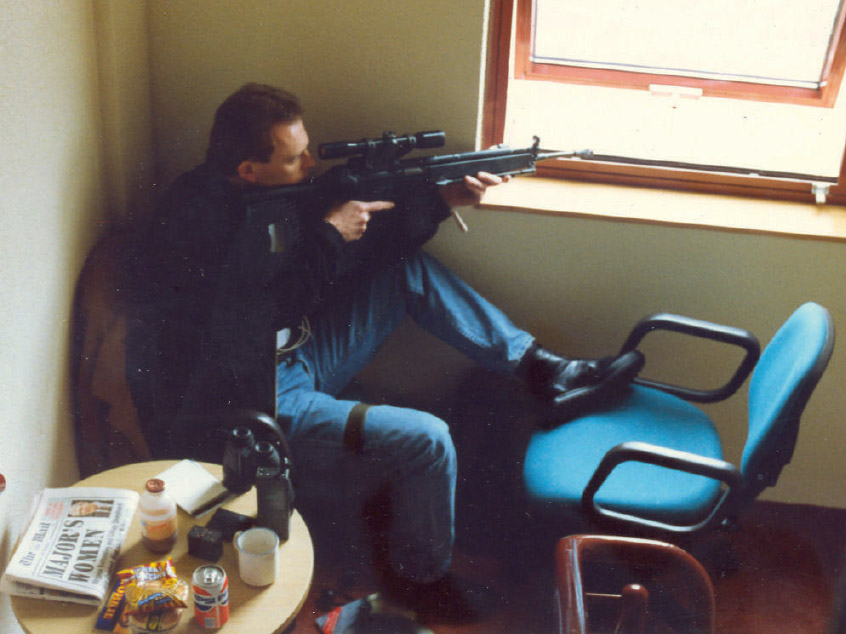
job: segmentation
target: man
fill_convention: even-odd
[[[595,361],[566,359],[549,352],[452,273],[420,249],[455,206],[478,204],[488,187],[502,183],[501,178],[484,172],[448,187],[427,187],[392,201],[309,201],[286,206],[271,227],[250,221],[244,200],[263,188],[302,184],[314,166],[299,101],[290,93],[268,86],[249,83],[226,99],[216,112],[205,164],[179,178],[164,197],[148,240],[133,261],[134,279],[144,287],[137,322],[156,325],[134,336],[136,352],[154,371],[137,373],[146,380],[165,370],[170,388],[146,384],[148,409],[200,412],[227,406],[265,407],[272,370],[261,364],[277,339],[275,412],[293,453],[299,505],[360,503],[388,487],[391,503],[386,590],[430,619],[469,620],[479,615],[471,596],[450,573],[456,470],[455,450],[446,423],[425,412],[385,405],[369,407],[337,397],[406,315],[489,369],[517,377],[561,420],[580,410],[592,397],[612,397],[622,391],[643,364],[639,353]],[[157,437],[182,445],[191,444],[178,428],[161,428]],[[177,394],[173,386],[189,386]]]

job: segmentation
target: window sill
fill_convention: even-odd
[[[489,190],[481,207],[486,209],[594,218],[616,221],[658,224],[662,225],[846,242],[846,208],[841,206],[765,200],[730,196],[597,184],[536,177],[517,178],[506,186]]]

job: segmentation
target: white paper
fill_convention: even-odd
[[[228,490],[222,485],[221,481],[195,461],[186,459],[167,469],[156,477],[163,480],[166,486],[166,490],[180,508],[193,515],[199,511],[205,512],[214,509],[225,501],[229,495]]]

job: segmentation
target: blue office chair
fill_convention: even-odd
[[[774,486],[782,468],[791,460],[797,437],[800,417],[833,352],[834,330],[830,313],[820,305],[806,302],[786,321],[760,356],[757,339],[746,331],[668,314],[649,316],[634,327],[622,351],[634,349],[648,333],[662,329],[741,347],[746,352],[733,377],[721,388],[709,391],[694,390],[640,378],[622,400],[550,430],[538,430],[531,436],[523,466],[523,481],[531,507],[558,516],[569,533],[588,528],[635,534],[692,534],[728,524],[767,487]],[[724,460],[720,438],[712,421],[693,403],[718,401],[729,397],[742,385],[750,372],[748,434],[739,468]]]

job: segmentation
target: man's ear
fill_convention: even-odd
[[[237,168],[237,174],[240,179],[251,184],[255,184],[258,178],[253,161],[245,160],[240,163]]]

